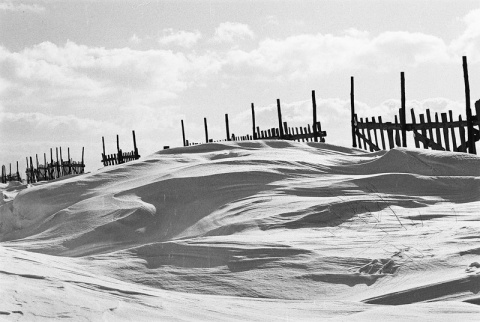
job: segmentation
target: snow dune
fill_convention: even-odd
[[[475,319],[480,315],[480,157],[464,154],[422,150],[397,149],[372,153],[321,143],[302,143],[282,141],[253,141],[216,143],[164,150],[137,161],[106,168],[84,175],[26,187],[18,184],[1,185],[0,222],[0,319],[15,320],[146,320],[317,320],[324,317],[333,320],[402,320],[409,319],[444,321]]]

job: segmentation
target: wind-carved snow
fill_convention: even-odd
[[[217,143],[165,150],[140,160],[75,177],[28,186],[12,183],[1,186],[3,198],[0,202],[0,317],[13,320],[85,319],[128,320],[318,320],[322,318],[346,320],[396,319],[449,320],[475,318],[480,312],[480,213],[480,157],[465,154],[420,150],[397,149],[372,153],[320,143],[299,143],[283,141],[253,141]]]

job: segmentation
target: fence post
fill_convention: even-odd
[[[228,114],[225,114],[225,118],[226,132],[227,141],[231,141],[230,135],[229,126]]]
[[[186,140],[185,136],[184,123],[182,119],[181,122],[182,132],[183,142],[183,146],[186,146]]]
[[[31,178],[31,182],[34,183],[36,182],[35,177],[33,163],[31,155],[30,158],[30,168]]]
[[[132,130],[132,135],[133,139],[134,149],[135,158],[136,160],[139,159],[138,149],[136,143],[136,139],[135,132],[136,131]],[[83,156],[82,157],[83,159]]]
[[[355,120],[355,116],[354,97],[354,78],[352,75],[351,80],[351,90],[350,94],[351,108],[351,119],[352,139],[352,145],[355,149],[357,147],[356,138]]]
[[[204,120],[205,134],[205,140],[207,144],[209,142],[208,131],[207,120],[205,116]]]
[[[108,165],[106,164],[106,160],[105,147],[104,138],[102,135],[102,144],[103,148],[102,159],[104,166]],[[53,159],[52,162],[53,164]]]
[[[253,136],[253,140],[255,140],[257,139],[256,130],[255,116],[254,103],[251,103],[252,119],[252,128]]]
[[[317,112],[316,99],[315,92],[316,91],[312,90],[312,97],[313,115],[313,130],[314,142],[318,142],[318,130],[316,124],[317,126]]]
[[[401,72],[401,103],[400,116],[400,120],[402,135],[402,147],[407,147],[406,128],[406,119],[405,88],[405,83],[404,72]]]
[[[473,128],[473,121],[471,109],[470,104],[470,93],[468,73],[467,58],[466,56],[463,56],[463,68],[465,88],[466,106],[467,123],[468,143],[468,152],[471,154],[476,154],[475,143]]]
[[[282,139],[283,139],[283,127],[282,116],[281,112],[280,99],[277,99],[277,105],[278,121],[279,127],[278,125],[279,131],[279,138]]]

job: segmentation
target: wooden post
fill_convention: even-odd
[[[421,114],[419,115],[420,119],[420,124],[422,125],[421,132],[422,136],[427,137],[427,131],[424,126],[425,126],[425,121],[424,114]],[[428,149],[428,146],[426,142],[424,141],[422,141],[424,149]],[[433,139],[431,136],[430,139]]]
[[[251,103],[252,119],[252,128],[253,136],[253,140],[255,140],[257,139],[256,130],[255,116],[254,103]]]
[[[452,124],[452,126],[450,126],[451,132],[452,144],[452,148],[454,152],[458,152],[456,140],[455,128]],[[451,110],[449,110],[449,115],[450,123],[453,123],[453,115]]]
[[[231,141],[230,133],[229,128],[229,123],[228,114],[225,114],[225,119],[226,131],[226,135],[227,141]]]
[[[20,181],[21,181],[21,178],[19,172],[19,166],[18,161],[16,161],[17,171],[16,170],[17,180]]]
[[[434,137],[433,132],[431,117],[430,110],[428,109],[426,109],[427,124],[429,125],[428,131],[430,136],[430,138],[432,141]]]
[[[29,173],[29,166],[28,157],[26,157],[26,172],[27,180],[27,184],[30,183],[31,179]]]
[[[53,155],[52,148],[50,148],[51,160],[51,164],[50,164],[52,171],[49,170],[49,176],[50,180],[53,180],[54,178],[54,170],[53,166],[54,168]]]
[[[445,149],[448,151],[450,151],[449,139],[448,130],[448,126],[447,113],[441,113],[441,118],[442,122],[443,132],[445,144]]]
[[[366,130],[367,132],[367,137],[370,142],[372,142],[371,134],[370,132],[370,128],[368,122],[368,117],[367,119],[366,117],[365,122],[367,126]],[[368,144],[370,152],[373,152],[374,150],[370,144]]]
[[[461,147],[459,150],[459,152],[467,152],[466,148],[466,144],[465,131],[464,126],[459,126],[459,130]],[[462,123],[462,117],[463,116],[459,115],[459,122]]]
[[[362,148],[363,150],[362,143],[360,136],[357,136],[358,142],[358,146],[361,150]],[[356,114],[354,116],[354,122],[357,126],[358,124],[358,118]],[[355,132],[360,131],[356,125],[355,130]]]
[[[378,118],[378,122],[380,126],[380,133],[382,145],[382,149],[385,150],[386,150],[385,140],[384,135],[384,131],[382,127],[383,123],[382,125],[382,119],[380,115]]]
[[[398,118],[396,114],[395,116],[395,123],[396,127],[395,134],[395,143],[397,147],[401,147],[400,130],[399,132],[398,125]]]
[[[186,146],[186,140],[185,135],[184,124],[183,120],[181,120],[182,134],[183,142],[183,146]]]
[[[411,110],[412,126],[412,131],[416,131],[416,119],[413,107]],[[419,141],[417,137],[414,137],[415,145],[416,148],[420,148]]]
[[[407,147],[406,126],[406,113],[405,92],[405,83],[404,72],[401,72],[401,100],[400,119],[402,135],[402,147]]]
[[[56,178],[59,178],[60,176],[59,158],[58,157],[58,147],[56,147],[56,165],[57,173]]]
[[[316,91],[312,90],[312,96],[313,114],[313,132],[314,142],[318,142],[318,134],[316,125],[317,123],[317,110],[316,101],[315,92]]]
[[[205,136],[205,142],[207,143],[209,142],[208,133],[207,119],[205,118],[204,119]]]
[[[102,159],[104,166],[108,165],[106,163],[106,158],[105,147],[104,138],[102,135],[102,142],[103,150]],[[53,160],[52,158],[52,162],[53,164]]]
[[[442,146],[442,142],[440,129],[440,125],[437,111],[435,114],[435,118],[436,136],[436,143],[441,146]]]
[[[351,123],[352,141],[352,145],[355,149],[357,147],[356,138],[355,119],[355,115],[354,96],[354,78],[352,75],[351,80],[351,90],[350,94],[351,112]]]
[[[363,136],[363,138],[366,138],[365,132],[365,128],[364,126],[361,130],[361,132]],[[371,148],[370,147],[364,140],[363,145],[365,150],[367,150],[367,148]],[[364,118],[360,118],[360,122],[366,126],[367,120],[366,118],[365,123],[364,124],[363,119]]]
[[[82,160],[81,158],[82,169],[84,169],[84,165],[85,167],[84,162],[84,147],[82,147]],[[81,171],[82,173],[84,172],[82,171]]]
[[[470,93],[468,73],[467,58],[466,56],[463,56],[463,67],[465,87],[466,107],[467,122],[468,144],[468,152],[471,154],[476,154],[476,149],[475,144],[472,114],[470,104]]]
[[[284,134],[283,136],[282,118],[280,102],[280,99],[277,99],[277,106],[278,120],[279,128],[278,126],[279,132],[279,139],[283,139]]]
[[[375,119],[373,116],[371,121],[374,126],[373,129],[373,131],[375,139],[375,144],[378,148],[379,147],[377,135],[377,129],[375,127],[376,124]]]
[[[72,169],[71,160],[70,156],[69,147],[67,147],[68,157],[68,174],[72,174]]]
[[[135,157],[134,155],[135,159],[136,160],[140,158],[140,156],[138,153],[138,150],[136,142],[136,137],[135,132],[136,131],[132,130],[133,141],[134,147],[134,152],[133,150]]]
[[[34,183],[36,182],[35,177],[33,163],[31,155],[30,158],[30,168],[31,178],[31,182]]]
[[[61,176],[64,176],[65,175],[65,171],[63,163],[62,151],[61,147],[59,148],[60,152],[60,160],[61,172]]]

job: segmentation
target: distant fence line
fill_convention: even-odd
[[[283,122],[281,108],[280,99],[277,99],[277,105],[278,127],[261,130],[259,126],[256,126],[255,111],[254,103],[251,103],[252,119],[252,128],[251,133],[237,136],[234,134],[230,134],[228,114],[225,114],[226,137],[225,139],[215,140],[209,138],[208,131],[207,119],[204,117],[205,139],[206,143],[212,142],[233,141],[256,140],[260,139],[281,140],[309,141],[320,142],[325,142],[325,138],[327,135],[326,131],[322,131],[321,124],[317,119],[317,111],[315,95],[315,91],[312,91],[313,120],[311,128],[309,123],[306,127],[289,127],[287,122]],[[200,144],[198,143],[192,142],[186,139],[184,121],[181,120],[183,142],[183,146],[188,146]]]
[[[33,183],[41,181],[47,181],[56,179],[68,175],[84,173],[85,164],[84,163],[84,149],[82,146],[82,156],[81,161],[73,161],[70,156],[70,149],[68,148],[68,152],[67,160],[63,160],[62,151],[61,147],[56,149],[56,161],[53,160],[53,152],[50,148],[50,163],[47,163],[46,155],[44,152],[44,163],[39,165],[38,155],[36,155],[36,168],[31,157],[26,159],[27,164],[26,175],[26,179],[27,183]]]
[[[81,161],[74,161],[70,156],[70,149],[67,148],[68,159],[63,161],[62,151],[61,147],[56,149],[56,162],[53,158],[53,150],[50,148],[50,163],[47,162],[46,152],[44,155],[44,160],[43,164],[39,164],[38,154],[36,154],[36,163],[34,163],[32,157],[26,157],[26,164],[25,177],[26,183],[36,183],[36,182],[53,180],[68,175],[84,173],[85,164],[84,163],[84,149],[82,146],[82,156]],[[20,175],[18,161],[17,164],[16,172],[12,174],[11,163],[9,172],[8,174],[4,165],[2,167],[1,183],[7,183],[13,181],[23,182],[23,181]]]
[[[105,149],[105,141],[103,136],[102,138],[102,143],[103,147],[102,160],[103,165],[106,166],[120,164],[131,161],[139,159],[140,157],[136,143],[135,131],[132,131],[134,149],[130,152],[123,152],[119,145],[119,135],[116,136],[117,140],[117,153],[111,154],[106,154]]]
[[[420,144],[426,149],[460,152],[465,152],[476,154],[475,142],[480,140],[480,131],[473,126],[480,126],[480,99],[475,104],[476,115],[472,115],[470,104],[470,92],[468,74],[467,57],[463,55],[463,67],[466,103],[466,121],[460,114],[457,122],[453,118],[453,114],[451,110],[446,113],[441,113],[440,119],[437,112],[433,122],[429,109],[426,110],[426,119],[424,114],[419,114],[418,123],[414,110],[411,108],[411,123],[406,123],[405,92],[405,81],[404,72],[401,72],[401,106],[398,117],[395,115],[394,122],[382,122],[381,116],[368,118],[359,118],[355,112],[354,99],[354,78],[351,76],[351,117],[352,145],[359,148],[374,151],[387,150],[385,135],[388,141],[388,148],[401,147],[407,147],[407,132],[412,132],[416,148],[420,148]],[[457,143],[457,137],[455,129],[458,129],[460,144]],[[376,135],[378,129],[380,136]]]

